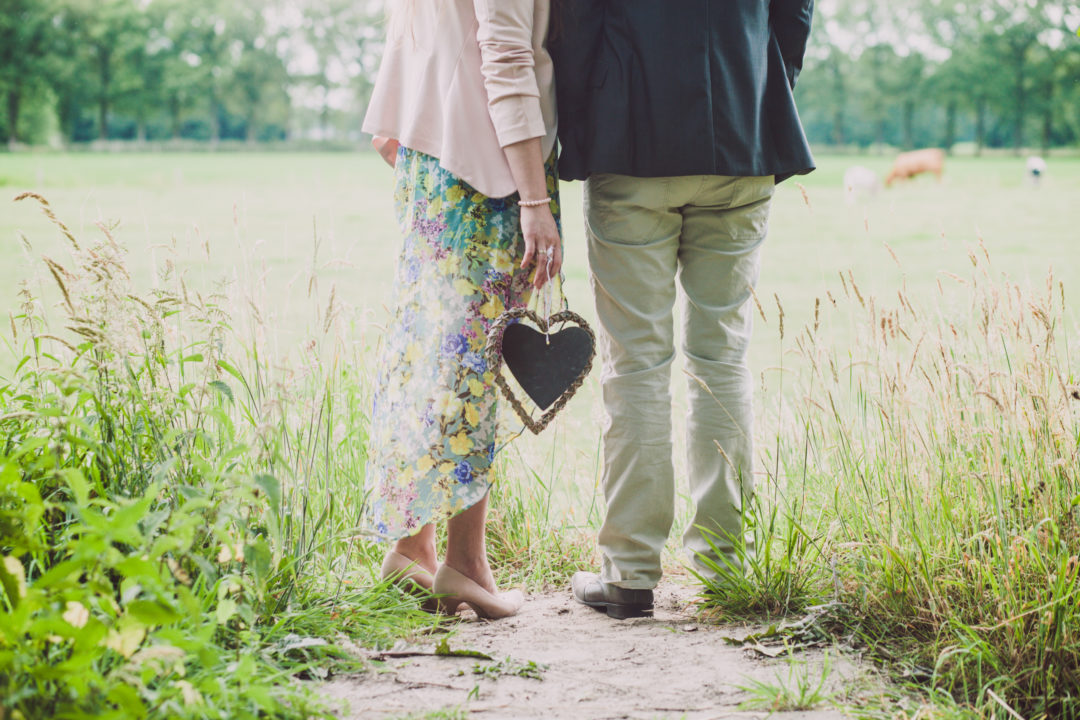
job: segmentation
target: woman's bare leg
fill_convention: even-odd
[[[486,497],[449,520],[447,526],[448,530],[447,549],[445,564],[470,578],[492,593],[497,592],[486,554],[485,532],[487,501]]]
[[[433,574],[437,571],[437,567],[435,525],[430,523],[423,526],[419,533],[399,539],[395,545],[394,550],[400,554],[414,561],[422,568]]]

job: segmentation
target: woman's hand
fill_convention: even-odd
[[[562,265],[561,241],[557,224],[551,212],[550,203],[534,207],[524,206],[520,207],[521,227],[525,243],[525,251],[521,265],[523,269],[535,261],[536,269],[533,283],[536,289],[540,289],[551,279],[558,276]]]
[[[387,164],[394,168],[396,164],[396,158],[399,144],[396,139],[379,136],[374,136],[372,140],[372,145]]]

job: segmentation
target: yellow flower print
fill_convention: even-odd
[[[465,456],[473,449],[473,443],[470,437],[463,431],[449,438],[449,443],[451,451],[456,455]]]
[[[475,397],[480,397],[484,395],[485,391],[485,385],[474,378],[470,378],[468,383],[471,394]]]
[[[426,474],[434,467],[435,463],[433,459],[430,455],[424,455],[417,463],[417,470],[422,474]]]
[[[455,463],[449,461],[445,461],[439,465],[439,472],[445,474],[453,472],[456,467]]]
[[[461,297],[469,297],[475,292],[475,288],[473,284],[469,279],[460,278],[454,281],[454,286],[455,290]]]
[[[427,216],[432,219],[436,218],[442,210],[443,206],[442,198],[436,197],[429,202],[427,212]]]
[[[502,302],[499,298],[492,296],[481,306],[480,311],[483,316],[488,319],[495,319],[503,312],[504,306]]]
[[[480,418],[479,412],[475,404],[471,403],[465,403],[465,416],[467,421],[474,427],[478,425]]]
[[[507,273],[511,271],[513,267],[513,256],[511,252],[507,250],[497,250],[494,254],[492,261],[492,267],[497,271],[503,273]]]
[[[416,362],[421,356],[421,351],[419,343],[415,342],[409,344],[404,355],[404,361],[411,364]]]
[[[465,198],[465,189],[460,185],[454,184],[446,191],[445,196],[447,200],[451,205],[455,205]]]

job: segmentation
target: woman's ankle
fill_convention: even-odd
[[[475,582],[492,594],[497,592],[492,571],[486,557],[456,557],[448,554],[444,564]]]
[[[406,538],[395,544],[393,551],[413,561],[420,567],[433,574],[437,570],[438,564],[435,549],[433,544],[429,547],[426,543],[413,542],[409,542],[410,539]]]

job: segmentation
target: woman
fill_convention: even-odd
[[[364,127],[384,157],[395,167],[397,214],[405,239],[395,284],[394,312],[380,363],[371,425],[367,474],[374,523],[382,535],[398,540],[383,564],[383,576],[410,580],[442,597],[440,609],[451,612],[466,602],[483,618],[515,615],[524,600],[520,592],[498,593],[486,556],[485,519],[495,441],[495,385],[482,355],[489,326],[506,308],[527,304],[531,292],[559,272],[562,263],[554,157],[556,125],[552,66],[546,47],[550,0],[400,0],[392,14],[388,42]],[[446,559],[440,567],[436,559],[435,522],[447,519]]]

